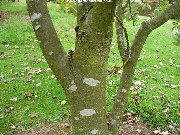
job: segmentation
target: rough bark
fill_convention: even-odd
[[[96,3],[92,4],[86,3],[81,3],[78,8],[78,21],[77,19],[78,24],[76,28],[76,44],[74,58],[74,76],[75,76],[74,80],[76,84],[77,88],[77,92],[74,93],[74,100],[76,100],[72,107],[73,129],[73,133],[76,135],[92,134],[96,134],[109,135],[110,133],[108,129],[106,117],[106,108],[105,110],[106,102],[106,97],[105,99],[106,91],[106,79],[107,63],[112,37],[112,27],[113,15],[115,7],[114,3],[103,2],[101,3]],[[79,112],[88,109],[95,112],[90,116],[83,116]]]
[[[106,104],[106,97],[105,99],[106,91],[106,80],[107,63],[112,37],[112,30],[113,16],[115,7],[115,3],[111,2],[94,3],[81,3],[79,10],[77,27],[75,28],[76,32],[77,41],[76,42],[75,52],[71,51],[68,56],[62,46],[58,38],[53,26],[52,22],[50,18],[45,0],[27,0],[28,10],[31,17],[33,27],[37,37],[40,42],[40,45],[44,55],[49,65],[60,82],[67,94],[68,99],[73,102],[69,102],[71,106],[72,110],[72,114],[73,132],[74,135],[94,134],[98,134],[109,135],[110,133],[108,129],[106,118],[106,112],[105,108]],[[69,58],[67,61],[67,55]]]
[[[118,18],[116,18],[115,26],[116,28],[117,42],[120,55],[122,59],[123,62],[125,59],[125,53],[126,49],[124,41],[124,34],[123,34],[124,32],[122,24],[123,26],[123,10],[122,3],[123,5],[123,0],[118,0],[117,3],[116,10],[116,14]],[[121,22],[118,22],[119,21]]]
[[[27,6],[29,14],[32,24],[34,30],[37,38],[40,44],[41,49],[46,59],[49,66],[64,89],[70,103],[70,100],[71,92],[68,91],[68,88],[72,81],[72,75],[70,71],[70,65],[69,58],[68,54],[65,51],[59,39],[55,30],[47,7],[47,3],[46,0],[27,0]]]
[[[112,134],[114,135],[118,135],[119,129],[120,123],[121,125],[122,116],[124,112],[127,101],[128,95],[129,90],[132,84],[135,68],[138,61],[138,59],[143,48],[143,46],[149,34],[155,29],[162,25],[172,17],[173,17],[174,14],[180,11],[180,1],[178,0],[176,0],[174,4],[172,5],[167,9],[158,17],[142,23],[140,28],[136,35],[132,45],[130,49],[131,51],[130,59],[128,61],[123,67],[123,71],[118,90],[115,103],[113,107],[111,120],[112,128]]]

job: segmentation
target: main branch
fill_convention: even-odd
[[[135,68],[137,63],[144,44],[149,34],[155,29],[162,25],[167,21],[173,17],[176,13],[180,12],[180,0],[176,0],[174,3],[159,16],[155,18],[145,22],[143,22],[139,30],[136,35],[135,39],[131,48],[131,56],[129,60],[123,67],[123,71],[122,76],[120,82],[120,86],[119,86],[115,102],[113,108],[112,112],[111,121],[112,129],[111,127],[112,133],[113,135],[117,135],[118,134],[118,130],[121,123],[122,118],[125,108],[127,101],[128,96],[128,92],[132,84]]]
[[[68,62],[68,56],[65,51],[61,43],[55,30],[47,7],[47,3],[46,0],[27,0],[27,6],[31,21],[37,38],[40,43],[40,46],[49,66],[50,67],[60,83],[65,90],[67,90],[72,78],[72,76],[70,73],[70,68]],[[66,94],[68,94],[68,91],[66,91]]]

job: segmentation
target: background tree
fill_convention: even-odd
[[[174,28],[173,28],[176,33],[175,32],[176,35],[176,39],[175,37],[176,41],[173,43],[178,46],[180,45],[180,19],[178,20],[177,20],[173,22],[174,26]]]
[[[118,135],[118,131],[127,101],[128,92],[131,86],[136,65],[144,44],[148,36],[152,31],[160,26],[170,19],[175,13],[180,11],[180,1],[177,0],[158,17],[142,23],[140,28],[136,35],[131,47],[129,44],[127,32],[123,24],[123,20],[122,18],[123,12],[122,0],[120,0],[109,2],[82,2],[77,4],[77,26],[75,27],[76,35],[75,51],[70,50],[67,54],[64,49],[53,26],[48,10],[46,0],[27,0],[27,4],[29,13],[36,36],[40,43],[40,46],[47,62],[63,88],[66,94],[68,102],[71,106],[71,112],[73,131],[72,131],[74,135],[96,134],[107,135],[111,134],[114,135]],[[117,38],[120,53],[123,63],[123,71],[119,87],[117,91],[113,108],[107,120],[107,115],[105,107],[106,105],[106,86],[107,66],[113,31],[113,25],[114,17],[115,15],[117,20],[116,24]]]

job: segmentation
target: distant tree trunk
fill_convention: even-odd
[[[17,1],[15,0],[8,0],[8,2],[11,1],[11,2],[15,2]],[[18,3],[20,1],[18,0],[17,0]]]
[[[178,0],[171,6],[160,16],[147,22],[143,22],[141,27],[139,30],[131,47],[127,43],[126,47],[122,41],[125,41],[123,34],[127,35],[127,34],[123,25],[122,14],[122,0],[110,2],[101,2],[95,3],[88,2],[78,3],[77,21],[77,25],[75,29],[76,33],[76,38],[75,51],[70,50],[69,53],[66,53],[61,43],[53,26],[48,10],[46,0],[27,0],[28,9],[32,24],[37,38],[40,42],[40,46],[45,57],[50,67],[65,91],[68,101],[71,106],[71,111],[73,131],[73,135],[89,135],[93,134],[106,135],[118,135],[118,131],[127,102],[128,92],[132,83],[134,73],[137,62],[144,43],[151,31],[163,24],[177,12],[180,10],[180,1]],[[113,27],[113,19],[115,12],[116,4],[120,4],[117,8],[117,16],[121,16],[116,25],[118,38],[117,38],[121,56],[123,61],[123,72],[116,98],[110,117],[110,123],[106,118],[106,82],[108,58],[112,39]]]

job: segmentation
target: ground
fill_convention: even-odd
[[[13,135],[55,135],[59,132],[63,135],[71,135],[71,123],[69,122],[59,122],[55,123],[47,124],[49,123],[44,124],[41,128],[28,129],[24,131],[20,130],[14,129],[14,131]],[[129,113],[128,112],[125,116],[124,114],[124,121],[121,127],[120,128],[120,135],[152,135],[154,130],[147,126],[147,124],[143,122],[137,117],[133,116]]]
[[[124,118],[122,126],[121,125],[119,132],[121,133],[118,135],[169,135],[171,134],[167,131],[160,131],[162,130],[158,129],[159,130],[151,128],[144,122],[137,117],[132,115],[133,114],[127,113],[124,116]],[[24,130],[20,129],[14,129],[13,135],[55,135],[61,133],[61,135],[72,135],[71,132],[71,123],[68,121],[64,121],[66,122],[47,123],[42,126],[38,128],[33,128]],[[2,134],[0,133],[0,135],[4,135]],[[172,135],[174,135],[173,133]]]

